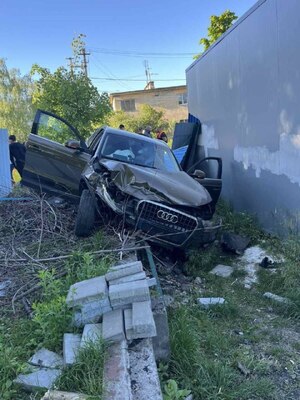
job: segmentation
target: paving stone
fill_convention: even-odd
[[[200,305],[204,307],[208,307],[212,305],[221,305],[225,303],[225,299],[224,298],[216,297],[213,297],[209,298],[198,298],[197,300]]]
[[[100,300],[95,300],[82,305],[81,310],[75,311],[73,315],[73,320],[72,322],[73,326],[80,327],[91,323],[95,323],[99,322],[103,314],[107,312],[112,311],[108,297]]]
[[[157,285],[157,282],[155,278],[147,278],[147,281],[148,287],[152,287]]]
[[[50,391],[47,391],[41,400],[87,400],[89,396],[83,394],[68,392],[52,390],[48,390]]]
[[[120,278],[111,280],[109,281],[109,285],[113,285],[121,283],[131,282],[132,281],[136,281],[144,279],[146,279],[146,273],[143,271],[141,272],[130,275],[125,276]]]
[[[124,321],[126,338],[127,340],[131,340],[134,339],[132,325],[132,309],[125,309],[124,312]]]
[[[144,338],[156,336],[156,329],[152,311],[151,306],[151,301],[145,301],[143,302],[136,302],[132,304],[132,322],[133,338]]]
[[[125,339],[124,328],[123,314],[123,310],[119,309],[120,310],[114,310],[108,313],[104,314],[103,318],[102,329],[103,339],[107,340],[116,341],[120,341]]]
[[[128,303],[130,304],[124,304],[116,306],[113,307],[113,310],[121,309],[124,310],[128,309],[132,309],[132,303]]]
[[[132,400],[131,388],[131,384],[129,372],[129,358],[126,340],[122,340],[121,342],[115,343],[108,348],[107,352],[106,361],[104,366],[103,381],[103,400]]]
[[[129,354],[131,377],[132,399],[135,400],[163,400],[158,373],[153,350],[152,342],[150,338],[139,341],[133,342],[133,346],[130,346]]]
[[[267,292],[263,294],[263,296],[270,299],[280,303],[287,304],[292,304],[292,302],[288,299],[284,297],[282,297],[278,295],[268,292]]]
[[[63,343],[63,352],[64,364],[66,365],[70,365],[74,363],[78,354],[80,347],[81,339],[81,335],[79,334],[74,334],[66,333],[64,334]]]
[[[133,262],[126,264],[122,264],[118,266],[113,267],[110,271],[106,273],[105,277],[107,281],[115,280],[126,276],[143,272],[143,266],[141,262],[139,261],[135,261],[137,262]]]
[[[104,276],[97,277],[76,283],[70,287],[67,297],[66,302],[69,307],[80,306],[95,300],[101,300],[106,298],[108,294],[108,290],[106,281]]]
[[[144,301],[149,301],[150,297],[149,288],[146,280],[142,280],[138,281],[130,282],[109,286],[109,294],[110,302],[112,307],[135,302]]]
[[[56,353],[48,350],[46,348],[42,348],[33,355],[28,361],[29,364],[35,365],[40,367],[51,368],[62,368],[64,364],[63,357],[62,357]]]
[[[110,267],[109,271],[108,272],[119,270],[124,268],[128,268],[126,267],[134,265],[136,264],[141,265],[143,264],[139,261],[135,259],[136,260],[125,260],[124,262],[122,261],[117,265]]]
[[[223,277],[225,278],[230,277],[234,270],[233,267],[225,265],[219,264],[221,265],[218,265],[211,270],[210,273],[215,275],[218,276]]]
[[[80,343],[81,348],[85,347],[86,345],[90,343],[94,343],[98,341],[102,336],[102,324],[86,324],[84,328],[84,329],[81,340],[81,345]]]
[[[167,312],[164,303],[163,299],[156,298],[158,299],[152,299],[151,303],[152,307],[153,316],[156,328],[157,334],[156,336],[152,338],[153,347],[156,361],[168,361],[170,357],[170,351],[169,330]]]
[[[13,382],[20,385],[26,390],[30,390],[31,391],[41,389],[48,389],[52,388],[55,382],[61,374],[63,372],[59,369],[40,369],[29,374],[20,374]]]

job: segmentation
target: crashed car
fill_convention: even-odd
[[[212,220],[216,203],[221,191],[220,178],[215,186],[211,184],[211,180],[206,178],[201,170],[194,170],[192,174],[183,171],[172,151],[164,142],[137,134],[106,127],[99,128],[85,143],[78,131],[63,119],[49,112],[38,110],[27,143],[26,161],[23,176],[23,183],[29,186],[75,199],[81,196],[75,226],[75,233],[79,236],[88,236],[94,228],[96,213],[104,214],[108,208],[121,217],[132,230],[142,232],[145,239],[168,246],[185,247],[197,246],[213,241],[220,226],[219,221]],[[208,189],[204,187],[207,179]]]

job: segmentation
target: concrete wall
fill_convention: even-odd
[[[11,191],[11,184],[10,163],[9,152],[8,133],[6,129],[0,129],[0,197],[3,197],[8,195]]]
[[[233,26],[229,32],[221,37],[217,43],[187,69],[188,101],[189,113],[201,121],[203,131],[198,149],[209,155],[222,155],[224,170],[223,196],[230,201],[236,210],[244,210],[257,215],[264,227],[269,231],[285,233],[291,230],[297,234],[300,224],[300,52],[300,21],[300,0],[261,0]]]
[[[171,121],[173,120],[175,121],[186,120],[188,116],[187,105],[179,105],[179,95],[187,92],[186,86],[180,86],[182,87],[159,88],[151,90],[136,91],[121,93],[116,93],[111,95],[111,99],[114,111],[118,111],[121,110],[121,100],[127,100],[134,99],[136,106],[136,112],[132,112],[133,115],[137,113],[139,109],[142,104],[147,104],[155,108],[160,109],[164,111],[165,118]]]

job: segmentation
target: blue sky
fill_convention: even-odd
[[[89,76],[93,78],[93,82],[99,90],[108,92],[142,89],[145,85],[145,77],[144,60],[148,60],[156,87],[163,87],[184,84],[185,70],[193,61],[191,55],[169,55],[162,57],[148,53],[198,53],[201,49],[198,43],[201,37],[206,36],[210,15],[214,14],[218,15],[228,8],[240,16],[256,3],[256,0],[187,0],[183,1],[165,0],[9,0],[0,0],[0,56],[5,58],[9,67],[16,67],[26,74],[30,69],[32,64],[36,63],[53,71],[60,65],[67,65],[66,57],[72,56],[71,45],[72,38],[80,33],[86,34],[86,45],[91,54],[89,58]],[[128,56],[107,54],[103,53],[103,49],[130,52]],[[128,80],[110,80],[120,78]]]

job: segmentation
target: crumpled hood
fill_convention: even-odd
[[[162,171],[156,169],[128,164],[113,160],[101,159],[100,163],[110,171],[112,180],[117,187],[123,192],[140,200],[147,200],[161,202],[165,202],[170,204],[195,207],[201,206],[211,202],[211,197],[207,190],[199,183],[197,182],[186,173],[182,171],[174,173]]]

